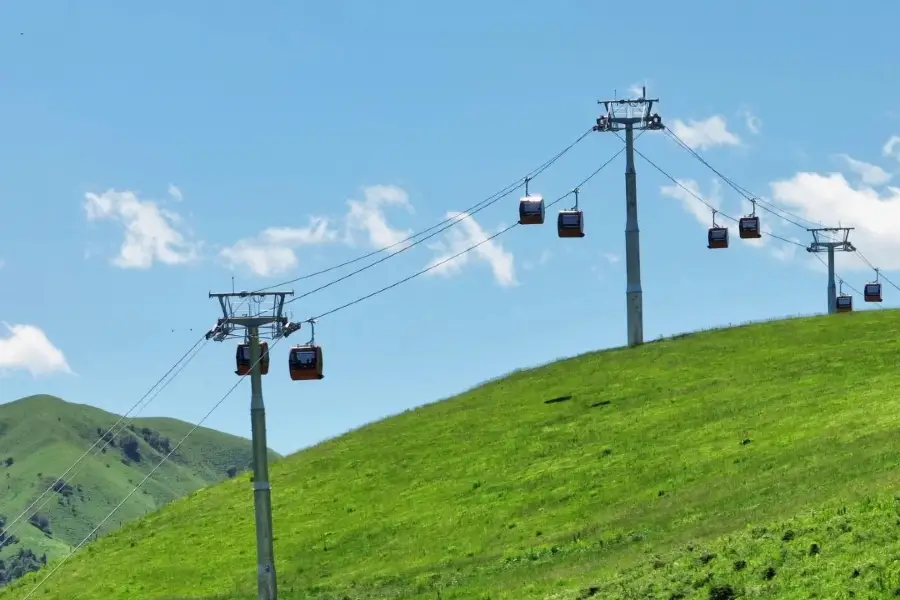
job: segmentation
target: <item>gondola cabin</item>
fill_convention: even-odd
[[[852,301],[852,296],[842,294],[836,297],[836,311],[841,313],[846,312],[850,312],[853,310]]]
[[[753,239],[761,237],[760,220],[759,216],[748,216],[740,218],[739,222],[739,236],[743,239]]]
[[[882,283],[877,282],[865,284],[864,291],[864,302],[882,302]]]
[[[545,219],[545,206],[543,196],[525,196],[520,199],[519,210],[519,224],[527,225],[532,224],[543,224]]]
[[[251,357],[250,343],[246,342],[238,345],[236,352],[236,375],[243,376],[250,374],[253,364]],[[261,358],[259,363],[261,374],[266,375],[269,370],[269,359],[268,342],[263,341],[258,345],[260,346]]]
[[[289,367],[291,379],[295,381],[316,380],[320,380],[324,378],[323,371],[323,354],[321,346],[313,344],[292,347],[289,354]]]
[[[726,227],[711,227],[708,232],[708,248],[713,249],[723,249],[728,248],[729,243],[728,228]]]
[[[573,209],[560,211],[558,217],[558,237],[563,238],[580,238],[584,237],[584,221],[582,210]]]

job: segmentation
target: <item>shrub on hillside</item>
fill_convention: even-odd
[[[30,549],[23,548],[14,556],[5,560],[0,560],[0,586],[4,586],[21,577],[31,572],[37,571],[47,564],[47,557],[45,553],[39,557]]]
[[[49,515],[42,513],[34,513],[28,518],[29,523],[36,527],[48,535],[51,535],[50,520]]]
[[[0,549],[10,545],[18,543],[18,538],[14,535],[9,535],[5,528],[6,526],[7,520],[4,515],[0,515]]]
[[[127,428],[137,435],[138,435],[152,448],[163,455],[167,455],[172,449],[171,440],[158,431],[148,427],[137,428],[131,423]]]
[[[106,445],[114,447],[116,446],[116,441],[111,431],[105,430],[99,427],[96,430],[99,437],[104,443],[104,449]]]
[[[139,462],[143,459],[140,453],[139,439],[133,435],[129,434],[120,438],[119,442],[124,456],[128,459],[135,462]]]

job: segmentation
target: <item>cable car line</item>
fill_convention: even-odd
[[[286,302],[285,305],[289,304],[295,301],[300,300],[343,281],[386,261],[442,233],[455,225],[460,221],[473,215],[490,206],[511,193],[518,188],[514,188],[505,194],[494,199],[489,203],[482,206],[468,213],[459,220],[447,224],[410,244],[392,252],[375,261],[322,285],[297,296]]]
[[[190,355],[184,360],[171,377],[170,377],[160,386],[156,390],[143,405],[139,407],[133,416],[134,419],[149,406],[190,363],[209,342],[204,338],[203,344],[195,344]],[[50,493],[58,483],[54,482],[49,488],[22,513],[6,526],[5,534],[10,535],[19,530],[14,528],[17,522],[23,523],[26,521],[21,521],[22,517],[33,512],[40,512],[49,501],[55,497]],[[127,422],[122,423],[125,418],[124,416],[97,440],[107,439],[105,443],[91,457],[96,458],[113,442],[115,438],[125,430],[129,423]],[[81,467],[74,470],[65,481],[71,483],[80,471]],[[34,505],[45,495],[47,496],[40,505],[34,509]],[[81,463],[81,458],[72,465],[67,473]],[[111,433],[120,422],[121,424],[117,431]],[[60,479],[64,478],[66,473]]]
[[[516,222],[481,241],[468,247],[454,255],[446,258],[415,273],[373,292],[330,310],[312,318],[316,321],[357,304],[396,287],[420,276],[467,253],[517,227],[521,224]],[[579,190],[623,152],[625,148],[623,147],[570,191],[549,203],[547,207],[555,205]],[[301,298],[299,297],[285,302],[288,304]]]
[[[376,261],[291,299],[285,302],[285,306],[302,299],[353,276],[419,244],[449,229],[454,224],[449,224],[410,245],[400,249]],[[316,319],[326,316],[376,295],[421,275],[466,253],[508,231],[521,224],[517,222],[512,225],[451,257],[420,271],[409,277],[390,285],[375,292],[314,318]],[[580,189],[624,151],[623,147],[575,187]],[[574,189],[547,205],[552,206],[574,193]],[[468,214],[474,214],[490,205],[485,205]],[[491,205],[500,199],[491,200]]]
[[[647,162],[664,176],[675,184],[691,196],[705,205],[713,212],[713,215],[719,214],[732,221],[739,222],[739,220],[718,210],[697,194],[682,184],[675,178],[660,167],[635,147],[635,153]],[[761,230],[760,233],[779,240],[806,249],[805,245],[793,240],[787,239],[768,231]],[[712,232],[716,227],[710,229],[711,234],[709,247],[727,247],[727,241],[722,245],[717,246],[713,244],[713,239]],[[865,298],[865,294],[861,293],[855,288],[844,282],[847,287],[857,294]],[[824,265],[827,266],[823,259],[817,254],[813,255]],[[836,274],[835,277],[843,281],[841,277]],[[878,303],[878,308],[885,308],[885,307]],[[889,282],[892,286],[897,287],[893,282]],[[873,300],[869,302],[880,302],[880,300]],[[882,274],[881,279],[887,280]],[[727,232],[724,237],[727,239]],[[880,298],[880,288],[878,295]],[[871,299],[873,294],[869,294]],[[866,261],[870,266],[872,265]]]
[[[670,130],[665,130],[670,138],[683,149],[688,152],[754,205],[760,203],[762,208],[789,223],[806,230],[805,226],[766,207],[766,203],[726,176],[714,167],[697,152]],[[865,263],[875,271],[875,280],[866,284],[862,295],[865,301],[879,303],[883,301],[881,279],[885,281],[900,292],[900,288],[895,283],[880,273],[880,269],[875,266],[857,249],[856,252]],[[773,204],[767,203],[775,208],[798,219],[814,225],[821,225],[777,207]],[[774,237],[779,237],[769,233]]]
[[[121,432],[121,428],[116,434],[111,433],[137,409],[140,414],[187,366],[206,345],[208,341],[205,335],[200,338],[150,387],[150,389],[135,403],[108,429],[61,475],[36,499],[12,521],[5,525],[5,529],[0,529],[2,533],[6,534],[46,496],[52,492],[57,485],[91,453],[103,439],[110,435],[110,440],[102,447],[105,448],[116,435]],[[240,309],[246,301],[245,299],[236,309]]]
[[[739,223],[740,219],[729,215],[716,208],[692,190],[687,187],[660,167],[639,150],[635,147],[634,152],[653,167],[665,177],[694,198],[701,202],[716,214],[720,215],[733,222]],[[806,248],[804,244],[780,236],[769,231],[759,229],[759,233],[799,247]]]
[[[452,226],[509,195],[526,183],[541,174],[586,138],[593,131],[593,127],[583,133],[573,142],[536,168],[499,191],[473,205],[458,215],[446,219],[426,229],[422,230],[394,243],[330,267],[259,289],[252,293],[257,293],[305,280],[349,265],[389,250],[406,243],[448,223]]]
[[[684,142],[675,134],[666,129],[670,138],[724,181],[735,191],[753,204],[755,209],[757,204],[765,211],[781,219],[802,229],[807,230],[809,225],[804,225],[797,221],[804,221],[810,225],[815,226],[822,226],[807,219],[799,216],[770,202],[764,200],[738,184],[715,168],[692,148]],[[783,216],[785,214],[789,215],[794,219]]]
[[[860,257],[860,259],[864,262],[871,268],[876,271],[876,276],[882,280],[886,282],[894,288],[900,291],[900,287],[886,276],[885,276],[880,268],[876,267],[858,250],[856,250],[856,254]]]
[[[875,271],[875,280],[864,285],[863,292],[863,297],[866,302],[877,302],[879,303],[883,301],[882,288],[882,279],[900,292],[900,288],[892,281],[881,273],[881,269],[877,267],[870,261],[858,249],[854,252],[864,263]]]
[[[401,285],[449,262],[500,236],[521,224],[516,221],[509,226],[453,255],[426,267],[404,278],[309,319],[303,322],[310,324],[311,338],[307,344],[291,347],[288,358],[289,371],[292,381],[323,380],[323,349],[315,343],[315,323],[322,318],[329,316]],[[581,188],[626,150],[622,147],[571,190],[547,205],[549,207],[555,205],[571,195],[578,195]],[[247,357],[239,344],[236,358],[237,368],[235,372],[243,378],[252,368],[247,363]],[[283,339],[301,328],[301,322],[290,322],[285,324],[282,336],[276,339]],[[260,360],[265,360],[264,364],[268,365],[269,357],[268,347],[260,355]],[[309,293],[285,301],[283,307],[310,294]],[[335,283],[346,277],[330,282]]]
[[[179,448],[213,413],[235,390],[244,380],[246,376],[242,376],[232,386],[208,411],[174,446],[160,461],[139,483],[135,485],[132,491],[110,511],[90,533],[78,544],[42,579],[21,599],[28,600],[51,577],[67,562],[69,558],[95,535],[99,530],[154,474],[160,467],[170,459]],[[281,337],[273,341],[273,347],[279,342]],[[261,360],[261,355],[257,362]]]
[[[145,394],[102,435],[61,475],[35,500],[23,511],[0,531],[6,534],[19,522],[26,516],[31,514],[32,509],[46,496],[48,500],[54,496],[49,495],[60,482],[64,481],[68,474],[91,453],[104,438],[111,435],[113,430],[129,416],[145,399],[150,398],[141,410],[147,406],[183,369],[179,369],[170,379],[169,377],[183,362],[185,367],[207,343],[205,336],[197,340],[193,345]],[[150,397],[156,388],[160,390],[154,395]]]
[[[796,226],[805,230],[809,227],[794,220],[804,221],[814,226],[822,226],[822,223],[817,223],[795,214],[768,201],[763,200],[758,196],[738,184],[715,168],[704,158],[673,132],[668,129],[664,129],[665,133],[678,145],[689,153],[700,162],[723,180],[739,194],[749,201],[760,204],[760,208]],[[788,218],[778,212],[782,212],[794,218],[792,219]]]
[[[150,387],[150,389],[134,404],[109,428],[61,475],[36,499],[12,521],[5,525],[5,529],[0,529],[1,533],[8,534],[16,524],[22,520],[42,499],[47,498],[41,506],[42,508],[53,496],[49,495],[60,482],[64,481],[71,471],[77,467],[97,446],[101,441],[108,437],[110,438],[101,449],[107,446],[121,430],[114,434],[112,433],[137,408],[138,414],[149,406],[159,395],[187,366],[206,345],[208,341],[205,335],[200,338]],[[236,309],[241,308],[246,301],[245,299]]]

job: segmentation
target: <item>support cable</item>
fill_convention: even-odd
[[[683,149],[689,153],[706,167],[720,178],[735,191],[749,201],[756,201],[760,208],[781,219],[805,230],[809,229],[809,225],[804,225],[797,221],[804,221],[814,227],[821,227],[822,223],[817,223],[779,207],[773,203],[762,199],[738,184],[715,168],[704,158],[673,132],[667,128],[665,132],[667,136]],[[783,213],[793,218],[789,218],[779,213]]]
[[[207,345],[208,340],[204,339],[202,344],[196,345],[191,349],[192,353],[180,364],[171,377],[167,378],[146,401],[143,405],[138,407],[133,417],[135,418],[153,402],[180,374],[203,349]],[[92,458],[98,457],[114,441],[117,436],[123,432],[130,423],[124,416],[104,434],[100,437],[98,441],[105,439],[106,441],[97,451],[93,453]],[[32,514],[40,512],[53,497],[53,495],[46,492],[36,500],[15,520],[8,525],[5,532],[8,536],[14,533],[19,529],[14,529],[16,522],[23,523],[26,521],[21,521],[22,516],[30,513]],[[79,458],[66,473],[72,471],[70,477],[64,482],[72,482],[76,476],[87,462],[82,463]],[[34,509],[34,513],[31,510],[46,494],[46,498]],[[54,483],[48,490],[52,491],[54,487],[58,483]],[[114,432],[112,430],[117,428],[120,422],[121,426]],[[63,481],[65,474],[57,481]],[[96,445],[96,444],[87,451],[90,452]],[[82,466],[78,466],[80,462]]]
[[[687,187],[660,167],[639,150],[635,148],[635,153],[637,154],[660,173],[681,189],[716,213],[738,224],[739,219],[729,215],[716,208],[692,190]],[[761,231],[761,233],[768,236],[786,243],[794,245],[803,248],[807,247],[803,244],[780,236],[769,231]]]
[[[667,129],[665,133],[676,143],[729,185],[733,189],[749,201],[755,201],[763,209],[781,219],[807,231],[807,226],[796,221],[804,221],[816,227],[822,227],[822,223],[817,223],[788,211],[760,198],[735,182],[710,164],[710,163],[672,131]],[[900,287],[886,276],[857,249],[856,253],[863,262],[878,273],[883,280],[900,292]],[[776,211],[782,212],[794,218],[788,218]],[[848,289],[855,290],[847,284]]]
[[[78,544],[42,579],[21,599],[27,600],[39,589],[67,562],[69,558],[95,535],[99,530],[154,474],[181,446],[213,413],[235,390],[244,380],[248,375],[241,375],[238,380],[178,442],[140,482],[136,484],[130,493],[110,511],[98,525]],[[265,355],[260,352],[260,355],[250,368],[251,372]],[[270,349],[277,345],[282,338],[278,338],[273,341]]]
[[[251,293],[257,293],[305,280],[355,263],[405,244],[438,228],[447,225],[439,233],[508,196],[536,177],[541,174],[586,138],[594,129],[587,130],[565,148],[536,168],[499,191],[473,205],[458,215],[446,219],[426,229],[422,230],[394,243],[333,266],[256,290]],[[389,255],[391,258],[409,247],[417,245],[432,235]],[[366,269],[360,269],[347,276],[354,275]]]
[[[146,393],[101,436],[60,476],[35,500],[3,529],[1,533],[6,534],[27,515],[30,515],[33,508],[46,497],[49,499],[56,486],[63,482],[68,475],[108,436],[112,435],[112,431],[144,402],[143,411],[158,395],[180,372],[206,344],[205,335],[195,342],[193,346],[161,377],[154,384]],[[157,394],[152,393],[158,388]],[[168,376],[175,372],[170,379]],[[182,369],[178,367],[183,364]]]
[[[511,225],[477,243],[472,245],[457,253],[404,278],[373,292],[330,310],[312,319],[317,320],[350,307],[405,283],[456,259],[463,255],[517,227],[520,223],[516,222]],[[580,189],[598,174],[626,149],[622,148],[598,168],[573,188]],[[555,205],[574,193],[574,189],[546,205],[546,209]],[[288,304],[303,297],[303,295],[286,302]]]
[[[734,222],[738,222],[739,220],[720,211],[693,191],[686,187],[675,178],[660,167],[640,151],[635,149],[636,153],[665,177],[691,196],[708,207],[712,211]],[[787,239],[767,231],[760,231],[764,234],[783,242],[797,246],[806,249],[805,245],[795,241]],[[843,281],[847,287],[860,296],[860,292],[851,286],[842,278],[836,274],[835,276]],[[899,290],[900,288],[881,274],[881,278]],[[827,266],[823,259],[817,253],[815,256],[822,264]],[[857,251],[869,266],[873,265],[866,259]],[[878,304],[878,308],[886,308]]]
[[[877,267],[857,249],[855,253],[866,265],[875,270],[879,278],[887,283],[900,292],[900,287],[885,275],[881,269]]]

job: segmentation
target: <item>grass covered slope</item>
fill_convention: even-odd
[[[627,570],[618,577],[588,587],[580,594],[591,593],[593,599],[645,600],[649,598],[676,599],[730,600],[734,598],[787,599],[889,598],[900,596],[900,496],[885,495],[878,498],[866,498],[849,506],[834,502],[790,520],[754,526],[707,544],[688,544],[669,554],[649,558],[641,565]]]
[[[49,494],[29,511],[28,517],[10,527],[8,533],[19,540],[2,548],[0,558],[8,561],[26,547],[39,556],[45,553],[51,557],[67,551],[87,536],[102,520],[191,428],[191,424],[171,419],[139,418],[121,422],[115,431],[130,423],[100,454],[103,441]],[[9,524],[24,511],[103,435],[119,420],[119,416],[93,407],[68,403],[51,396],[32,396],[0,406],[0,512]],[[198,429],[164,466],[99,530],[101,534],[206,485],[223,480],[249,466],[251,457],[250,440],[206,429]]]
[[[644,567],[691,544],[725,548],[728,542],[717,538],[747,531],[748,524],[783,520],[830,502],[848,502],[892,488],[900,477],[897,431],[900,420],[900,346],[894,310],[774,322],[698,334],[645,346],[594,353],[517,373],[461,395],[365,427],[282,460],[272,467],[276,557],[282,598],[372,600],[378,598],[555,599],[636,597],[665,570]],[[88,600],[138,598],[253,598],[256,582],[252,497],[247,475],[195,493],[88,546],[61,568],[40,593],[42,599]],[[818,577],[819,570],[847,569],[834,554],[792,574],[796,577]],[[707,597],[712,579],[677,594],[653,598]],[[32,587],[34,577],[1,593],[2,600],[18,600]],[[781,551],[762,546],[759,555]]]

